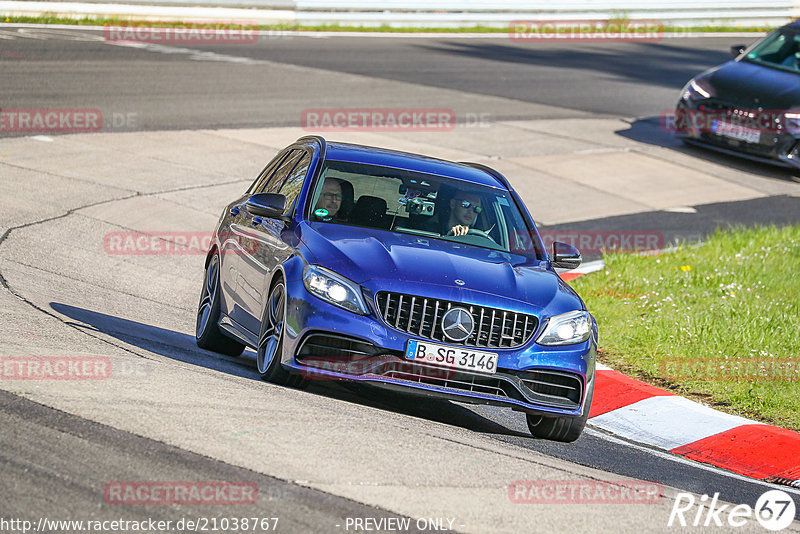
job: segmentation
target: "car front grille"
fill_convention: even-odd
[[[498,348],[517,348],[528,342],[538,328],[538,320],[535,316],[516,312],[449,301],[389,292],[378,292],[377,297],[378,310],[385,322],[396,329],[418,336],[451,344],[455,342],[445,337],[440,319],[446,311],[454,307],[464,308],[472,314],[474,321],[474,327],[470,336],[460,345],[493,349]]]
[[[774,150],[779,136],[782,132],[780,122],[774,122],[777,117],[776,112],[766,111],[756,108],[751,108],[716,99],[711,99],[703,102],[698,110],[705,115],[706,130],[701,133],[701,137],[704,141],[724,147],[734,147],[757,155],[770,156]],[[757,142],[751,142],[733,139],[710,131],[712,120],[721,120],[734,124],[761,131],[761,136]]]

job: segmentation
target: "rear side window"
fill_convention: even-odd
[[[277,193],[280,189],[287,177],[300,159],[304,153],[302,150],[295,149],[287,157],[268,179],[267,179],[262,188],[254,190],[254,193]]]
[[[292,213],[298,196],[302,188],[310,166],[311,158],[309,154],[305,153],[291,171],[282,186],[278,192],[286,197],[286,204],[287,208],[284,214],[288,214]]]
[[[247,192],[249,194],[277,192],[288,174],[303,154],[303,150],[296,149],[292,150],[287,150],[277,156],[267,167]]]
[[[288,150],[284,150],[277,155],[267,166],[253,183],[247,191],[247,194],[252,194],[258,190],[263,188],[268,179],[291,152]]]

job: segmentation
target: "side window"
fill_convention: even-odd
[[[290,173],[278,192],[286,197],[286,215],[292,212],[297,198],[303,186],[310,164],[311,158],[309,154],[305,153]]]
[[[303,154],[302,150],[295,149],[288,155],[274,173],[268,177],[266,181],[261,188],[257,188],[253,193],[277,193],[290,172],[294,167]]]
[[[260,174],[247,191],[247,194],[252,194],[263,187],[267,179],[287,156],[291,152],[287,150],[284,150],[277,155]]]

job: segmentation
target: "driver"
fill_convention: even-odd
[[[462,236],[467,234],[470,228],[475,222],[482,210],[481,203],[481,196],[469,193],[460,193],[450,200],[450,213],[449,220],[445,228],[450,228],[447,235]]]

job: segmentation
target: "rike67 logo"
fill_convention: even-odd
[[[794,519],[796,512],[796,506],[792,497],[786,492],[779,490],[769,490],[760,496],[753,507],[746,504],[732,505],[719,503],[719,493],[715,493],[712,498],[705,494],[697,500],[693,494],[685,493],[678,493],[668,520],[668,526],[693,527],[722,527],[727,530],[752,524],[752,519],[756,520],[761,526],[770,531],[779,531],[788,527]]]

